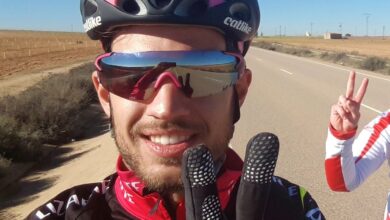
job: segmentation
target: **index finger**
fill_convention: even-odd
[[[356,76],[355,71],[351,71],[349,75],[349,76],[347,84],[346,94],[346,98],[352,98],[354,92],[355,78]]]
[[[361,103],[363,99],[367,89],[369,80],[366,78],[364,78],[360,87],[359,88],[357,93],[354,99],[356,102]]]

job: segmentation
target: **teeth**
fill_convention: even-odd
[[[150,139],[153,142],[159,144],[165,145],[176,144],[184,141],[188,139],[190,137],[188,136],[180,136],[174,135],[170,136],[165,135],[161,136],[151,136]]]
[[[164,145],[168,145],[170,140],[168,136],[161,136],[161,140],[160,143]]]

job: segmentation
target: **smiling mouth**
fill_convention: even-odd
[[[156,144],[163,145],[172,145],[181,143],[189,140],[190,138],[190,136],[186,135],[158,135],[154,136],[150,136],[149,139],[152,142]]]
[[[146,145],[149,150],[155,155],[159,157],[168,158],[176,158],[181,156],[185,150],[192,146],[192,141],[193,143],[195,134],[189,135],[191,134],[155,134],[151,134],[147,136],[144,136],[146,141]]]

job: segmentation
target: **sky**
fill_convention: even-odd
[[[259,0],[262,16],[260,31],[267,35],[278,35],[286,33],[286,35],[304,35],[306,31],[311,32],[315,35],[321,35],[326,32],[336,32],[345,34],[349,33],[353,35],[367,35],[367,29],[369,36],[375,35],[378,36],[383,36],[383,27],[385,27],[385,35],[390,35],[390,0]]]
[[[278,35],[303,35],[307,32],[311,32],[315,35],[321,35],[326,32],[340,32],[344,34],[349,33],[353,35],[365,36],[366,35],[374,36],[390,35],[390,0],[259,0],[261,11],[261,25],[260,32],[267,36]],[[79,0],[20,0],[16,1],[12,0],[0,0],[0,29],[34,30],[57,31],[70,31],[81,32],[83,31],[79,7]]]

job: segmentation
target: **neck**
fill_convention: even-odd
[[[175,192],[173,193],[167,193],[162,195],[162,197],[164,201],[165,208],[166,208],[169,214],[172,218],[172,219],[176,219],[176,211],[179,203],[183,201],[184,200],[184,196],[183,192]]]

